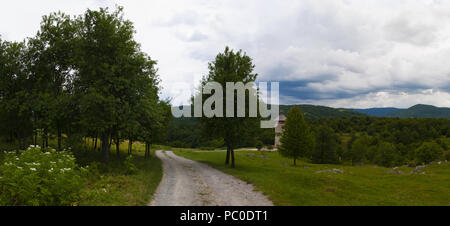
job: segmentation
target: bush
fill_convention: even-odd
[[[419,164],[426,164],[430,163],[435,160],[439,159],[442,155],[443,151],[442,147],[435,142],[427,142],[423,144],[420,147],[415,150],[416,163]]]
[[[446,153],[444,155],[444,160],[450,161],[450,151]]]
[[[263,147],[263,143],[260,141],[256,141],[255,144],[255,146],[259,152]]]
[[[0,205],[13,205],[40,206],[73,205],[76,201],[80,191],[85,183],[81,176],[88,171],[86,168],[79,168],[75,162],[75,159],[71,153],[66,151],[58,152],[51,148],[42,149],[38,146],[31,146],[24,151],[10,152],[6,152],[4,160],[0,166]]]
[[[129,175],[137,173],[138,169],[137,168],[133,162],[133,158],[132,155],[128,155],[124,161],[124,163],[126,171],[126,175]]]

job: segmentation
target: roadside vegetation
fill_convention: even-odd
[[[55,206],[61,205],[104,206],[133,206],[148,205],[162,177],[162,169],[160,160],[153,154],[156,146],[152,148],[150,156],[145,159],[145,144],[139,143],[134,144],[132,154],[128,154],[128,143],[120,143],[121,156],[113,155],[108,164],[103,163],[101,152],[92,149],[93,140],[89,139],[88,143],[73,149],[72,148],[59,152],[52,148],[43,148],[33,145],[23,151],[5,151],[0,154],[0,205]],[[51,140],[50,145],[56,144]]]

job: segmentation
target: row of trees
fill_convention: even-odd
[[[82,15],[74,17],[59,12],[44,16],[37,35],[22,42],[9,42],[0,40],[0,113],[0,135],[10,142],[16,142],[21,150],[31,143],[38,144],[38,137],[42,137],[41,145],[47,148],[49,138],[54,135],[57,139],[57,149],[62,150],[64,145],[71,145],[77,143],[84,137],[92,137],[101,141],[103,161],[108,162],[112,139],[118,146],[122,139],[128,139],[131,146],[133,141],[141,141],[146,143],[146,151],[149,152],[150,144],[162,140],[167,132],[167,125],[171,116],[169,103],[159,99],[159,81],[155,61],[141,51],[140,46],[134,39],[134,28],[132,22],[123,19],[123,9],[119,7],[111,13],[107,8],[96,11],[88,10]]]
[[[201,123],[195,118],[183,118],[175,118],[170,122],[168,132],[168,136],[166,144],[169,146],[181,148],[198,148],[208,150],[225,147],[225,143],[223,137],[215,138],[212,136],[202,133]],[[250,137],[241,136],[241,139],[237,140],[236,147],[252,147],[259,143],[268,146],[274,144],[275,133],[273,129],[259,129],[257,133]]]
[[[332,127],[330,122],[341,122],[349,119],[332,119],[312,122],[312,127],[306,122],[300,109],[293,107],[288,113],[281,140],[282,145],[279,149],[281,154],[294,159],[294,166],[296,163],[296,159],[303,158],[309,159],[315,163],[330,163],[349,162],[353,165],[358,165],[368,163],[389,167],[407,164],[426,164],[439,159],[450,158],[450,153],[445,153],[449,148],[447,144],[446,129],[441,129],[446,127],[449,120],[431,119],[433,120],[408,119],[372,119],[377,125],[384,125],[379,130],[380,126],[374,126],[376,130],[371,130],[370,134],[366,131],[362,130],[352,133],[349,139],[345,139],[348,135],[336,133]],[[414,127],[420,131],[423,127],[430,128],[432,132],[424,132],[423,137],[415,139],[410,137],[403,139],[397,138],[411,136],[410,133],[402,134],[390,133],[385,130],[397,128],[404,131],[414,131]],[[430,122],[444,122],[442,123],[434,123],[424,124],[424,122]],[[443,131],[442,135],[432,131]],[[364,118],[359,122],[368,122]],[[360,128],[369,128],[361,126]],[[350,120],[355,125],[354,121]]]

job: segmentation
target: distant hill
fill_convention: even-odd
[[[403,109],[388,107],[390,108],[378,108],[360,109],[350,109],[370,116],[381,117],[387,117],[394,112],[401,110],[403,110]]]
[[[295,105],[301,109],[305,116],[305,117],[312,118],[329,118],[350,117],[359,117],[366,116],[365,114],[355,111],[349,109],[339,108],[333,108],[324,106],[306,105]],[[279,107],[281,112],[286,115],[287,113],[294,105],[281,105]]]
[[[406,109],[403,109],[391,112],[386,116],[390,117],[409,118],[446,118],[450,119],[450,108],[436,107],[431,105],[427,105],[419,104]]]
[[[280,112],[286,115],[288,111],[293,107],[291,106],[296,106],[300,108],[306,117],[315,119],[322,118],[334,118],[357,117],[371,116],[378,117],[387,117],[410,118],[445,118],[450,119],[450,108],[436,107],[431,105],[427,105],[419,104],[406,109],[395,108],[391,107],[385,108],[354,109],[336,108],[314,105],[300,104],[302,105],[279,105]]]
[[[306,105],[297,105],[304,113],[305,117],[312,118],[328,118],[351,117],[371,116],[378,117],[387,117],[410,118],[446,118],[450,119],[450,108],[441,107],[437,107],[430,105],[418,104],[407,109],[403,109],[390,107],[386,108],[353,109],[335,108],[328,107],[324,106]],[[280,112],[286,114],[293,105],[280,105]]]

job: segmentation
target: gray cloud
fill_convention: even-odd
[[[5,21],[15,21],[15,23],[0,23],[0,33],[4,39],[20,40],[36,33],[41,15],[59,10],[72,14],[80,14],[88,7],[123,5],[125,9],[125,16],[134,22],[137,31],[136,38],[142,45],[143,50],[157,60],[163,86],[162,97],[174,97],[174,105],[189,100],[189,95],[178,91],[179,87],[196,86],[202,76],[207,74],[207,64],[227,45],[235,49],[242,49],[253,58],[260,81],[281,81],[281,97],[283,103],[308,103],[344,107],[363,107],[386,106],[405,107],[419,103],[450,107],[450,65],[448,61],[450,57],[450,2],[433,0],[406,0],[402,1],[372,0],[365,1],[353,0],[305,0],[301,1],[291,0],[276,1],[266,0],[233,1],[183,0],[170,2],[161,0],[149,1],[130,0],[100,1],[89,0],[73,1],[44,0],[37,2],[18,0],[4,4],[0,10],[0,20]],[[30,6],[23,9],[24,4]]]

